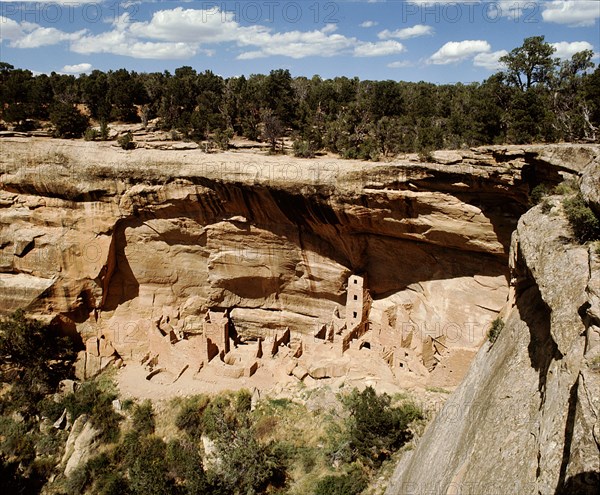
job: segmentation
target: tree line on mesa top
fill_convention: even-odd
[[[91,122],[105,127],[109,122],[144,123],[155,118],[160,129],[176,131],[182,138],[197,141],[217,138],[226,148],[232,135],[269,142],[274,152],[284,136],[292,138],[296,155],[309,157],[322,150],[338,153],[342,157],[374,160],[404,152],[420,152],[434,149],[467,147],[487,144],[571,141],[598,141],[600,137],[600,68],[594,67],[592,50],[581,51],[563,62],[553,56],[555,49],[540,36],[525,39],[522,45],[500,59],[506,68],[481,83],[434,84],[425,82],[372,81],[343,77],[325,80],[316,75],[311,78],[291,76],[288,70],[272,70],[270,74],[224,78],[209,71],[199,72],[186,65],[173,72],[138,73],[124,69],[105,72],[97,70],[77,77],[56,73],[35,75],[0,61],[0,110],[3,121],[18,130],[28,131],[48,120],[54,124],[55,134],[61,137],[81,137]]]

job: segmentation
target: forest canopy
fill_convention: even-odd
[[[78,77],[55,73],[34,75],[30,72],[0,61],[0,117],[17,130],[31,130],[50,119],[54,124],[55,134],[61,137],[79,137],[91,123],[106,126],[108,122],[143,123],[155,119],[160,129],[177,131],[190,140],[200,141],[216,136],[238,136],[268,142],[274,151],[279,139],[284,136],[293,138],[295,152],[301,156],[313,156],[318,149],[334,152],[345,158],[376,159],[404,152],[419,152],[443,148],[460,148],[487,144],[571,141],[597,141],[600,135],[600,68],[594,68],[592,50],[577,53],[569,60],[554,58],[555,49],[539,35],[528,39],[501,59],[504,69],[481,83],[436,85],[428,82],[374,81],[343,77],[332,79],[293,77],[287,69],[272,70],[270,74],[224,78],[208,70],[201,72],[186,65],[173,72],[138,73],[124,69],[105,72],[96,70]]]

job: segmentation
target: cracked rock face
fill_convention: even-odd
[[[366,273],[373,302],[371,324],[380,331],[412,329],[416,338],[445,335],[451,347],[472,353],[482,344],[487,326],[506,301],[510,236],[526,207],[530,185],[542,180],[557,183],[566,175],[579,173],[599,155],[595,147],[494,147],[440,154],[432,164],[404,161],[375,165],[361,162],[321,159],[312,161],[238,153],[207,155],[195,149],[168,153],[158,150],[121,151],[103,143],[16,139],[2,141],[0,207],[0,297],[4,313],[18,308],[59,321],[65,328],[79,333],[84,341],[102,335],[122,359],[140,361],[148,352],[147,330],[161,319],[177,330],[198,331],[208,309],[229,310],[236,333],[246,338],[266,337],[285,328],[310,336],[337,311],[343,317],[348,275]],[[451,368],[439,367],[440,383],[458,384],[462,373],[450,379]],[[570,341],[564,330],[552,334],[560,353]]]
[[[493,347],[487,342],[480,350],[463,382],[425,433],[415,451],[404,456],[387,490],[387,494],[458,493],[551,494],[596,493],[600,482],[600,438],[598,434],[600,407],[600,373],[591,365],[593,357],[600,355],[600,343],[597,338],[597,294],[600,265],[595,249],[573,244],[567,237],[569,227],[558,207],[549,214],[542,213],[541,207],[535,207],[523,216],[514,235],[511,250],[512,299],[504,311],[505,326]]]

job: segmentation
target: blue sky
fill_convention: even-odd
[[[0,60],[37,72],[56,72],[75,73],[123,68],[139,71],[171,71],[183,65],[189,65],[200,71],[207,69],[226,77],[244,74],[265,73],[277,68],[287,68],[296,76],[357,76],[363,79],[424,80],[438,83],[482,81],[498,69],[498,58],[520,44],[527,36],[542,35],[557,48],[556,55],[565,58],[582,49],[594,49],[597,64],[600,47],[600,0],[555,0],[537,1],[507,0],[487,1],[411,0],[297,1],[275,0],[237,1],[185,1],[49,0],[45,2],[20,2],[0,0]]]

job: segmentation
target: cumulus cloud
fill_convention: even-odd
[[[266,32],[267,28],[260,26],[243,27],[235,21],[233,12],[222,11],[217,8],[207,9],[185,9],[178,7],[174,9],[156,11],[149,22],[134,22],[130,24],[129,31],[133,36],[172,42],[185,42],[197,44],[208,43],[216,43],[233,41],[243,36],[247,37]]]
[[[9,18],[0,15],[0,40],[13,40],[18,39],[24,36],[24,33],[19,23]]]
[[[298,59],[314,56],[329,57],[340,55],[359,57],[377,57],[395,55],[405,51],[404,45],[393,38],[404,39],[433,33],[432,27],[418,25],[394,31],[383,31],[380,35],[380,41],[372,42],[363,41],[355,37],[337,33],[337,24],[328,24],[321,29],[306,31],[296,30],[277,33],[271,26],[253,25],[244,27],[236,21],[233,13],[214,8],[206,10],[178,7],[154,12],[148,21],[137,21],[125,13],[113,21],[107,30],[98,33],[85,30],[69,33],[53,28],[3,18],[2,37],[9,40],[11,46],[19,48],[30,48],[52,45],[66,40],[72,52],[84,55],[100,53],[112,54],[144,59],[188,59],[200,53],[211,56],[215,53],[214,46],[228,44],[241,50],[237,58],[243,60],[274,56],[283,56]],[[435,63],[446,63],[437,56],[432,59]]]
[[[597,0],[554,0],[543,3],[542,19],[547,22],[565,24],[572,27],[589,26],[593,26],[598,18],[600,18],[600,2]]]
[[[503,64],[498,60],[509,53],[505,50],[499,50],[491,53],[485,52],[478,53],[473,60],[473,65],[477,67],[481,67],[491,71],[496,71],[504,68],[504,64]]]
[[[369,20],[362,22],[359,26],[363,28],[370,28],[378,25],[378,22],[376,21]]]
[[[382,40],[394,38],[401,39],[408,39],[428,35],[434,34],[434,29],[430,26],[419,24],[411,27],[399,29],[394,31],[386,30],[381,31],[378,35],[379,39],[383,39]]]
[[[93,66],[89,63],[81,63],[79,64],[70,65],[66,65],[62,68],[62,72],[70,74],[78,74],[90,72]]]
[[[44,46],[49,46],[57,44],[63,41],[67,41],[76,40],[86,32],[84,30],[73,33],[66,33],[55,28],[37,27],[30,32],[19,38],[12,41],[10,46],[18,48],[36,48]]]
[[[429,62],[438,65],[444,65],[452,63],[456,63],[481,53],[485,53],[490,51],[491,47],[487,41],[481,40],[465,40],[458,42],[448,42],[445,44],[429,58]]]
[[[87,31],[83,30],[73,33],[69,33],[53,28],[43,27],[37,24],[29,22],[18,22],[12,19],[0,16],[0,39],[9,41],[11,47],[20,48],[35,48],[54,45],[64,41],[69,41],[77,39]]]
[[[561,42],[551,43],[551,46],[555,48],[554,56],[563,59],[569,59],[576,53],[586,50],[593,50],[593,45],[586,41],[581,41],[569,42],[563,41]]]
[[[278,33],[263,32],[241,37],[237,43],[243,46],[255,46],[259,49],[240,54],[237,59],[251,59],[277,55],[290,57],[298,59],[310,56],[317,56],[330,57],[344,52],[350,49],[358,40],[337,34],[331,34],[331,27],[326,29],[305,32],[299,31],[294,31]]]

